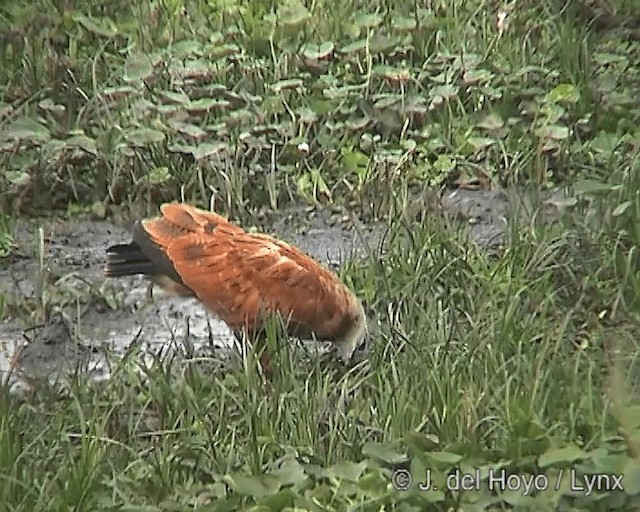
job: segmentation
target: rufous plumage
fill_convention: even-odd
[[[329,340],[336,346],[344,362],[348,362],[367,334],[367,319],[361,302],[334,273],[294,246],[266,234],[249,233],[220,215],[184,204],[163,204],[160,217],[135,222],[131,243],[111,246],[107,250],[106,276],[113,277],[140,274],[163,279],[166,287],[182,295],[194,296],[214,314],[237,333],[244,331],[252,336],[262,331],[265,312],[280,314],[290,335],[305,339]]]

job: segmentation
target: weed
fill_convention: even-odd
[[[605,3],[343,1],[223,1],[67,3],[41,1],[0,6],[0,258],[0,318],[45,323],[72,305],[73,340],[81,339],[83,311],[131,307],[127,297],[78,279],[48,267],[49,240],[41,226],[33,242],[32,291],[19,298],[8,276],[19,255],[15,225],[26,215],[44,214],[74,219],[84,212],[97,218],[154,212],[158,202],[177,199],[212,206],[238,220],[255,223],[267,212],[298,204],[356,212],[352,217],[385,223],[381,241],[344,264],[339,272],[376,315],[366,355],[347,367],[301,344],[286,343],[276,323],[266,336],[274,367],[270,389],[264,387],[252,345],[243,343],[242,359],[224,360],[193,349],[190,330],[150,356],[142,329],[121,356],[106,353],[111,378],[99,382],[79,370],[58,386],[35,379],[26,395],[12,392],[9,379],[0,386],[0,500],[11,510],[185,509],[255,510],[636,510],[640,499],[640,419],[638,397],[640,169],[638,165],[638,40],[633,2]],[[504,239],[494,251],[486,251],[445,215],[437,190],[449,188],[528,190],[511,214]],[[547,202],[547,190],[562,184],[568,196]],[[586,491],[596,476],[600,485],[592,494]]]

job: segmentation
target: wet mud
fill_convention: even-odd
[[[10,257],[0,260],[0,289],[7,300],[4,306],[10,317],[0,327],[0,378],[21,387],[42,379],[50,380],[80,369],[100,379],[109,377],[113,360],[135,347],[149,357],[188,345],[192,349],[206,351],[210,356],[224,358],[235,341],[226,325],[207,313],[197,301],[169,295],[157,287],[152,288],[142,276],[110,280],[104,279],[105,250],[110,244],[129,241],[129,231],[124,227],[100,221],[45,221],[19,222],[16,234],[17,248]],[[297,245],[320,261],[335,269],[348,257],[355,257],[363,252],[363,242],[355,229],[333,222],[329,214],[319,213],[308,219],[303,223],[295,222],[297,211],[285,212],[268,231]],[[444,211],[454,214],[467,225],[472,238],[480,245],[491,246],[501,242],[507,228],[507,220],[515,204],[527,206],[521,195],[503,191],[457,190],[446,192],[441,200]],[[374,248],[382,230],[372,227],[364,233],[365,244]],[[546,201],[551,205],[559,192]]]

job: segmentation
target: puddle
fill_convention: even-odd
[[[129,241],[127,229],[104,222],[90,221],[71,222],[47,221],[41,223],[45,237],[45,260],[49,285],[46,289],[51,293],[46,299],[52,304],[46,324],[36,326],[37,320],[22,322],[12,319],[0,326],[0,377],[4,380],[8,377],[17,384],[58,376],[61,371],[81,367],[97,379],[108,378],[110,369],[106,353],[122,355],[135,343],[143,354],[152,355],[182,346],[186,340],[194,350],[223,358],[235,341],[231,332],[225,324],[208,314],[196,300],[170,296],[155,286],[150,298],[148,281],[139,276],[106,281],[102,274],[105,258],[105,250],[110,244]],[[309,220],[302,232],[285,218],[295,218],[295,212],[289,212],[275,223],[271,232],[294,243],[320,261],[335,269],[345,258],[364,250],[355,230],[331,224],[329,216],[321,213]],[[476,191],[458,190],[444,194],[442,203],[445,210],[466,218],[472,236],[480,245],[493,245],[501,241],[506,229],[506,219],[513,204],[520,201],[516,195],[500,191]],[[0,287],[14,297],[9,302],[21,303],[25,297],[33,300],[38,281],[37,244],[37,228],[22,222],[16,232],[17,252],[0,264]],[[375,248],[380,229],[365,234],[368,245]],[[110,297],[113,308],[108,305],[105,296]]]

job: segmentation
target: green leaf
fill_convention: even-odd
[[[355,16],[354,21],[355,25],[362,28],[367,29],[375,28],[381,24],[384,18],[379,14],[372,14],[360,13]]]
[[[295,27],[301,25],[311,17],[311,15],[307,8],[302,3],[297,3],[293,4],[280,6],[277,13],[277,20],[279,24],[291,27]]]
[[[593,468],[595,469],[594,473],[603,474],[620,474],[627,465],[627,464],[630,459],[626,454],[605,453],[593,457]]]
[[[109,17],[99,17],[101,18],[86,16],[79,13],[75,13],[72,19],[88,31],[98,36],[108,38],[112,38],[116,36],[118,32],[116,25]]]
[[[388,37],[383,34],[376,34],[370,39],[369,44],[369,48],[372,54],[380,53],[384,53],[392,50],[396,48],[399,44],[398,38],[394,37]]]
[[[308,199],[312,199],[309,193],[309,189],[313,187],[312,186],[311,179],[309,173],[304,173],[299,176],[296,182],[297,187],[300,193]]]
[[[199,41],[191,40],[183,40],[175,43],[172,47],[172,55],[183,57],[194,55],[201,56],[203,51],[203,45]]]
[[[230,103],[224,100],[220,100],[213,98],[201,98],[188,103],[185,107],[186,110],[193,113],[196,112],[205,112],[209,111],[214,108],[219,107],[226,108],[230,106]]]
[[[623,484],[626,495],[635,495],[640,494],[640,462],[630,459],[627,465],[624,470],[623,475]]]
[[[156,143],[160,143],[164,141],[165,137],[164,133],[157,130],[143,128],[131,130],[126,135],[127,140],[133,145],[139,147],[144,147]]]
[[[137,92],[136,88],[129,86],[122,86],[118,87],[108,87],[104,89],[101,94],[104,98],[107,98],[114,101],[122,99],[133,94]]]
[[[533,509],[531,507],[535,507],[536,503],[535,499],[531,496],[525,495],[522,490],[506,490],[499,494],[500,498],[513,507],[517,510],[521,507],[525,510]]]
[[[372,71],[374,75],[379,76],[386,79],[391,81],[404,82],[408,81],[411,77],[409,69],[403,68],[396,68],[391,66],[385,65],[379,65],[374,67]],[[395,98],[397,102],[401,98]]]
[[[324,42],[319,45],[314,43],[307,43],[300,49],[304,57],[311,60],[321,60],[326,59],[332,55],[334,51],[335,47],[334,43],[330,42]]]
[[[296,112],[300,121],[301,122],[307,124],[312,124],[318,121],[318,117],[317,113],[313,110],[309,108],[305,107],[301,107]]]
[[[362,455],[372,458],[377,459],[387,464],[395,465],[406,462],[408,458],[405,454],[398,452],[391,444],[380,444],[368,443],[363,446],[362,451]]]
[[[495,143],[496,141],[493,139],[485,137],[474,136],[469,136],[467,142],[473,147],[474,151],[480,151],[485,149]]]
[[[542,467],[554,466],[560,463],[564,466],[572,463],[587,456],[587,453],[575,445],[571,445],[561,448],[556,448],[548,450],[539,457],[538,462],[539,466]]]
[[[478,124],[477,122],[477,127],[490,131],[498,130],[504,126],[504,121],[498,114],[492,113],[484,117]]]
[[[308,478],[302,465],[296,459],[291,459],[283,462],[281,466],[276,470],[271,473],[278,478],[283,486],[299,484],[306,481]]]
[[[456,168],[457,162],[454,158],[453,160],[449,155],[439,155],[434,163],[434,168],[440,173],[450,173]]]
[[[427,458],[435,462],[439,463],[441,467],[453,466],[457,464],[464,458],[460,455],[455,453],[443,451],[436,451],[434,452],[429,452],[425,454]]]
[[[569,103],[573,104],[578,102],[580,98],[580,94],[578,89],[572,84],[565,83],[557,86],[549,92],[546,96],[546,101],[557,102],[562,102]]]
[[[621,420],[627,429],[635,430],[640,428],[640,405],[629,405],[620,413]]]
[[[362,169],[366,169],[369,163],[369,157],[365,154],[360,151],[355,149],[351,149],[344,147],[341,149],[342,163],[348,171],[353,172],[357,172]]]
[[[94,155],[98,155],[98,151],[95,140],[85,135],[76,135],[66,140],[65,143],[68,146],[74,146]]]
[[[156,167],[149,172],[147,176],[149,183],[153,185],[160,185],[164,183],[172,177],[167,167]]]
[[[17,186],[28,185],[31,180],[31,176],[28,172],[20,170],[4,170],[3,173],[3,177],[10,183]]]
[[[183,144],[173,143],[167,147],[168,151],[175,153],[188,154],[194,154],[198,148],[193,145],[187,145]]]
[[[0,232],[0,258],[4,258],[8,256],[12,252],[15,247],[14,241],[12,236],[8,233]]]
[[[543,139],[564,140],[568,138],[570,134],[570,129],[566,126],[553,124],[551,125],[546,125],[541,127],[536,130],[536,135]]]
[[[618,185],[614,185],[607,183],[591,179],[583,179],[575,183],[573,187],[576,195],[591,195],[599,193],[605,193],[614,191],[619,189],[621,187]]]
[[[192,124],[172,121],[169,121],[169,126],[175,130],[179,133],[188,137],[194,140],[201,140],[207,136],[207,132],[200,127]]]
[[[192,153],[195,160],[198,161],[204,158],[207,158],[214,155],[227,148],[227,144],[223,142],[216,142],[214,143],[205,143],[197,145],[194,149]]]
[[[432,88],[428,95],[433,98],[452,99],[458,95],[459,89],[457,86],[449,85],[442,85]]]
[[[159,99],[167,100],[165,102],[172,103],[182,105],[188,104],[190,100],[189,96],[185,93],[181,91],[180,92],[170,91],[159,91],[156,93]]]
[[[355,53],[362,52],[366,49],[367,45],[367,41],[365,39],[361,39],[353,42],[342,47],[340,50],[341,53],[346,55]]]
[[[48,141],[51,137],[49,130],[45,126],[33,119],[27,117],[23,117],[17,119],[10,124],[6,130],[5,137],[16,140],[28,140],[35,143],[42,143]]]
[[[292,79],[288,79],[279,81],[271,85],[271,89],[276,93],[280,93],[284,90],[298,89],[303,87],[304,81],[298,78],[294,78]]]
[[[382,491],[384,491],[388,483],[388,478],[385,477],[379,468],[374,468],[362,475],[358,482],[358,486],[364,491],[373,495]]]
[[[260,506],[246,509],[247,510],[263,510],[267,512],[285,510],[293,505],[296,494],[290,489],[282,489],[274,494],[265,497],[260,500],[261,501]]]
[[[382,110],[393,107],[401,103],[402,99],[397,95],[391,94],[393,95],[386,95],[377,100],[374,105],[375,109]]]
[[[144,54],[134,54],[130,56],[125,65],[123,80],[130,83],[133,82],[137,82],[148,78],[153,72],[153,64],[149,56]]]
[[[237,493],[243,495],[255,498],[261,498],[268,495],[276,493],[280,488],[280,481],[276,476],[266,475],[254,476],[237,473],[233,475],[225,475],[222,480]]]
[[[629,207],[633,204],[632,201],[625,201],[619,205],[613,210],[612,215],[612,216],[617,217],[625,213]]]
[[[466,85],[471,85],[481,83],[486,83],[490,82],[494,75],[493,73],[485,69],[473,69],[466,71],[463,75],[463,80]]]
[[[410,456],[413,456],[417,454],[421,455],[435,450],[439,447],[439,443],[436,437],[430,434],[425,434],[421,432],[408,432],[405,436],[405,441],[409,449]]]
[[[346,480],[352,482],[357,483],[367,467],[368,462],[364,461],[359,463],[355,463],[348,461],[343,461],[328,468],[327,473],[334,476],[340,480]]]
[[[392,21],[392,26],[393,30],[401,33],[410,32],[416,28],[417,24],[415,18],[404,17],[400,16],[396,16]]]
[[[610,156],[616,149],[622,139],[617,134],[603,131],[588,143],[588,147],[594,151],[605,156]]]

